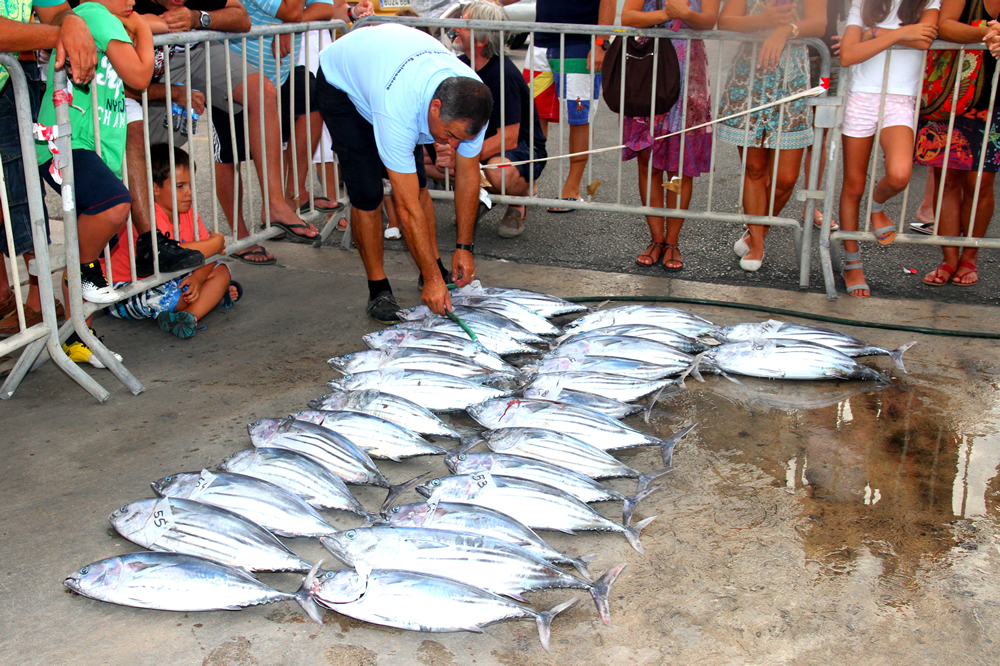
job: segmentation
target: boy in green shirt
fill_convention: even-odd
[[[117,233],[128,217],[132,197],[120,179],[126,138],[124,84],[141,91],[149,85],[153,69],[152,33],[142,16],[131,12],[135,0],[85,0],[73,11],[87,23],[96,45],[98,62],[94,78],[89,85],[70,84],[66,92],[72,96],[69,113],[72,130],[72,144],[83,295],[84,299],[97,303],[111,303],[119,297],[108,284],[98,262],[102,249]],[[54,167],[49,142],[35,141],[40,174],[56,191],[61,191],[61,177]],[[56,124],[53,100],[54,86],[50,85],[44,94],[39,115],[39,125],[52,127]],[[99,122],[99,140],[95,134],[93,118],[96,106]],[[54,82],[54,60],[49,67],[49,83]]]

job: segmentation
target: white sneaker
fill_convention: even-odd
[[[401,238],[401,233],[399,227],[387,227],[384,231],[384,238],[388,240],[393,240]]]
[[[119,300],[120,295],[108,284],[100,266],[96,261],[89,264],[81,264],[81,282],[82,298],[87,301],[99,304],[108,304]]]

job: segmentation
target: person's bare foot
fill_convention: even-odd
[[[843,272],[845,283],[846,291],[853,296],[861,298],[868,298],[871,294],[865,282],[862,268],[856,268],[854,269],[848,269]]]

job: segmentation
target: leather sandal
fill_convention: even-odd
[[[660,261],[666,248],[666,242],[660,242],[658,243],[654,242],[648,245],[645,251],[636,258],[636,264],[644,266],[652,266]]]
[[[873,229],[875,235],[878,242],[883,245],[889,245],[896,239],[896,230],[894,225],[891,223],[885,226],[879,227]],[[873,200],[871,202],[871,214],[883,212],[885,202],[880,203]]]
[[[952,278],[953,274],[957,271],[957,267],[953,267],[946,263],[942,263],[931,273],[924,276],[923,281],[926,285],[939,287],[948,284]],[[942,272],[944,274],[943,281],[938,282],[933,279],[929,279],[929,277],[941,277]]]
[[[978,283],[978,271],[976,265],[966,260],[959,261],[959,267],[967,270],[967,272],[960,276],[958,275],[953,275],[950,280],[953,285],[965,287],[972,286]],[[957,278],[966,276],[976,274],[976,280],[972,282],[958,282]]]
[[[844,252],[844,263],[842,276],[849,270],[862,269],[863,265],[859,251],[855,252]],[[869,286],[866,282],[862,282],[851,285],[846,284],[846,276],[845,279],[845,287],[848,294],[860,298],[869,298],[871,291]],[[858,291],[869,291],[869,296],[862,296],[856,293]]]
[[[664,270],[672,272],[683,270],[683,262],[680,256],[679,248],[677,244],[664,243],[665,252],[662,259]],[[679,266],[668,266],[666,262],[668,261],[680,264]],[[676,259],[668,258],[674,256],[678,257]]]

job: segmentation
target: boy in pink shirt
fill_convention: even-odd
[[[109,314],[123,318],[155,318],[161,329],[183,339],[193,337],[200,320],[221,303],[229,307],[242,296],[242,287],[231,279],[230,271],[224,263],[214,262],[201,267],[192,272],[109,307]],[[178,147],[174,149],[174,173],[170,173],[169,148],[165,143],[151,146],[150,154],[153,177],[153,195],[157,230],[169,236],[176,235],[173,220],[173,191],[176,190],[176,209],[178,221],[176,239],[182,247],[198,251],[207,257],[223,253],[225,245],[223,234],[208,231],[198,215],[196,236],[194,213],[192,209],[191,178],[188,154]],[[111,271],[115,281],[130,281],[131,274],[127,252],[123,249],[128,242],[120,242],[112,253]]]

